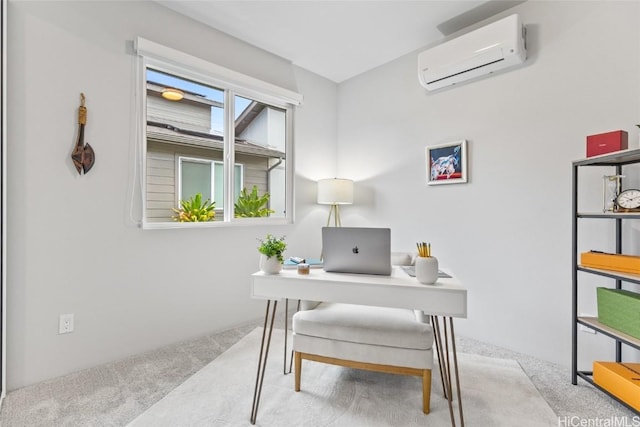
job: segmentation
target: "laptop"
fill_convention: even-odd
[[[334,272],[385,275],[391,275],[390,236],[390,228],[329,227],[322,227],[323,267],[326,272]]]

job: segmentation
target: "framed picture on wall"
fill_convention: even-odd
[[[432,185],[462,183],[467,182],[467,140],[458,141],[426,147],[426,168],[427,184]]]

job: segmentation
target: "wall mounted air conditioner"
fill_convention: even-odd
[[[521,23],[518,15],[514,14],[433,47],[423,52],[418,55],[418,75],[421,85],[431,91],[473,79],[510,67],[521,64],[526,60],[525,28]]]

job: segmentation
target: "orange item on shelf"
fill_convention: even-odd
[[[585,252],[581,254],[581,265],[587,267],[636,274],[640,274],[640,256],[631,255],[615,254],[591,251],[592,252]]]
[[[636,410],[640,410],[640,363],[627,363],[605,362],[595,361],[593,364],[593,379],[595,383],[623,401]]]

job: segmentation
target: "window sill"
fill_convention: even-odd
[[[229,222],[223,221],[195,222],[153,222],[143,221],[140,227],[144,230],[167,229],[195,229],[229,227],[260,226],[287,225],[293,223],[292,219],[284,218],[241,218],[239,219],[235,219]]]

